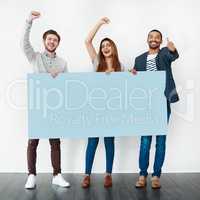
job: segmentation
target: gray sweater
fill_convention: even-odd
[[[48,73],[49,69],[53,68],[57,68],[59,72],[66,72],[68,71],[67,66],[67,62],[63,59],[59,57],[55,54],[54,56],[49,56],[45,50],[43,53],[37,52],[35,52],[30,42],[30,33],[32,25],[32,21],[28,20],[26,20],[22,41],[22,47],[23,51],[29,62],[33,67],[34,72],[39,73]]]

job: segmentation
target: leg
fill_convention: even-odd
[[[85,173],[89,175],[91,174],[92,167],[93,163],[96,150],[99,140],[99,138],[88,138],[88,143],[86,151],[86,168]]]
[[[29,139],[28,142],[27,155],[27,159],[28,169],[29,175],[32,174],[36,175],[36,164],[37,152],[36,154],[38,143],[39,143],[39,139]]]
[[[165,156],[166,142],[166,135],[159,135],[161,136],[156,136],[156,151],[155,155],[154,168],[154,173],[151,175],[154,176],[160,177],[161,173],[162,166],[163,166]]]
[[[145,178],[148,174],[147,170],[149,165],[149,154],[151,145],[152,137],[153,136],[142,136],[141,138],[140,151],[139,160],[140,176],[145,176]]]
[[[104,141],[106,153],[106,171],[107,175],[105,176],[104,183],[104,187],[108,188],[111,187],[112,187],[112,178],[111,176],[113,164],[114,156],[114,137],[104,137]]]
[[[159,135],[161,136],[156,136],[156,149],[154,165],[154,173],[151,175],[154,176],[160,177],[161,175],[162,168],[164,161],[165,157],[166,145],[166,135]],[[169,123],[169,119],[171,114],[171,109],[169,101],[167,101],[167,118]]]
[[[82,182],[82,187],[84,188],[88,188],[90,185],[90,176],[92,168],[93,163],[96,150],[99,140],[99,138],[95,137],[97,138],[88,138],[88,142],[86,152],[86,167],[85,172],[86,176],[84,178]]]
[[[49,141],[51,148],[51,161],[53,168],[53,175],[52,184],[62,187],[70,187],[70,183],[69,183],[65,180],[61,174],[61,158],[60,143],[60,139],[56,138],[58,139],[49,139]]]
[[[61,173],[61,159],[60,144],[60,139],[49,139],[49,141],[51,148],[51,161],[53,169],[53,174],[54,176],[60,173]]]
[[[112,173],[113,164],[114,156],[114,137],[105,137],[104,139],[106,154],[106,172],[110,174]]]

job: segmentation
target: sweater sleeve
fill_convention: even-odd
[[[36,58],[36,53],[33,48],[30,42],[30,33],[32,25],[32,21],[28,20],[26,20],[25,28],[24,29],[21,43],[22,49],[25,55],[30,63],[34,62]]]

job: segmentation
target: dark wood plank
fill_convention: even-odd
[[[71,183],[71,188],[60,188],[51,184],[52,179],[52,175],[43,173],[37,175],[37,188],[34,190],[28,190],[24,189],[24,186],[27,176],[26,174],[18,173],[10,173],[6,174],[2,173],[0,176],[0,200],[200,200],[200,173],[193,173],[167,174],[163,174],[161,178],[162,188],[159,190],[153,190],[151,187],[151,176],[148,177],[148,183],[145,189],[135,189],[135,183],[138,177],[138,174],[113,174],[113,188],[105,189],[103,185],[104,178],[104,174],[93,174],[91,177],[91,186],[89,189],[85,189],[81,188],[81,182],[83,178],[83,174],[63,174],[64,178]]]

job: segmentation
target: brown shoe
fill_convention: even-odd
[[[152,181],[151,185],[152,183],[152,189],[160,189],[161,188],[160,179],[159,177],[155,176],[153,176],[151,180]]]
[[[104,179],[104,187],[108,188],[111,187],[112,187],[112,176],[110,175],[106,175]]]
[[[90,185],[90,176],[85,176],[82,182],[82,188],[88,188]]]
[[[146,187],[147,181],[146,182],[146,177],[144,176],[139,176],[139,178],[135,185],[136,188],[142,188]]]

